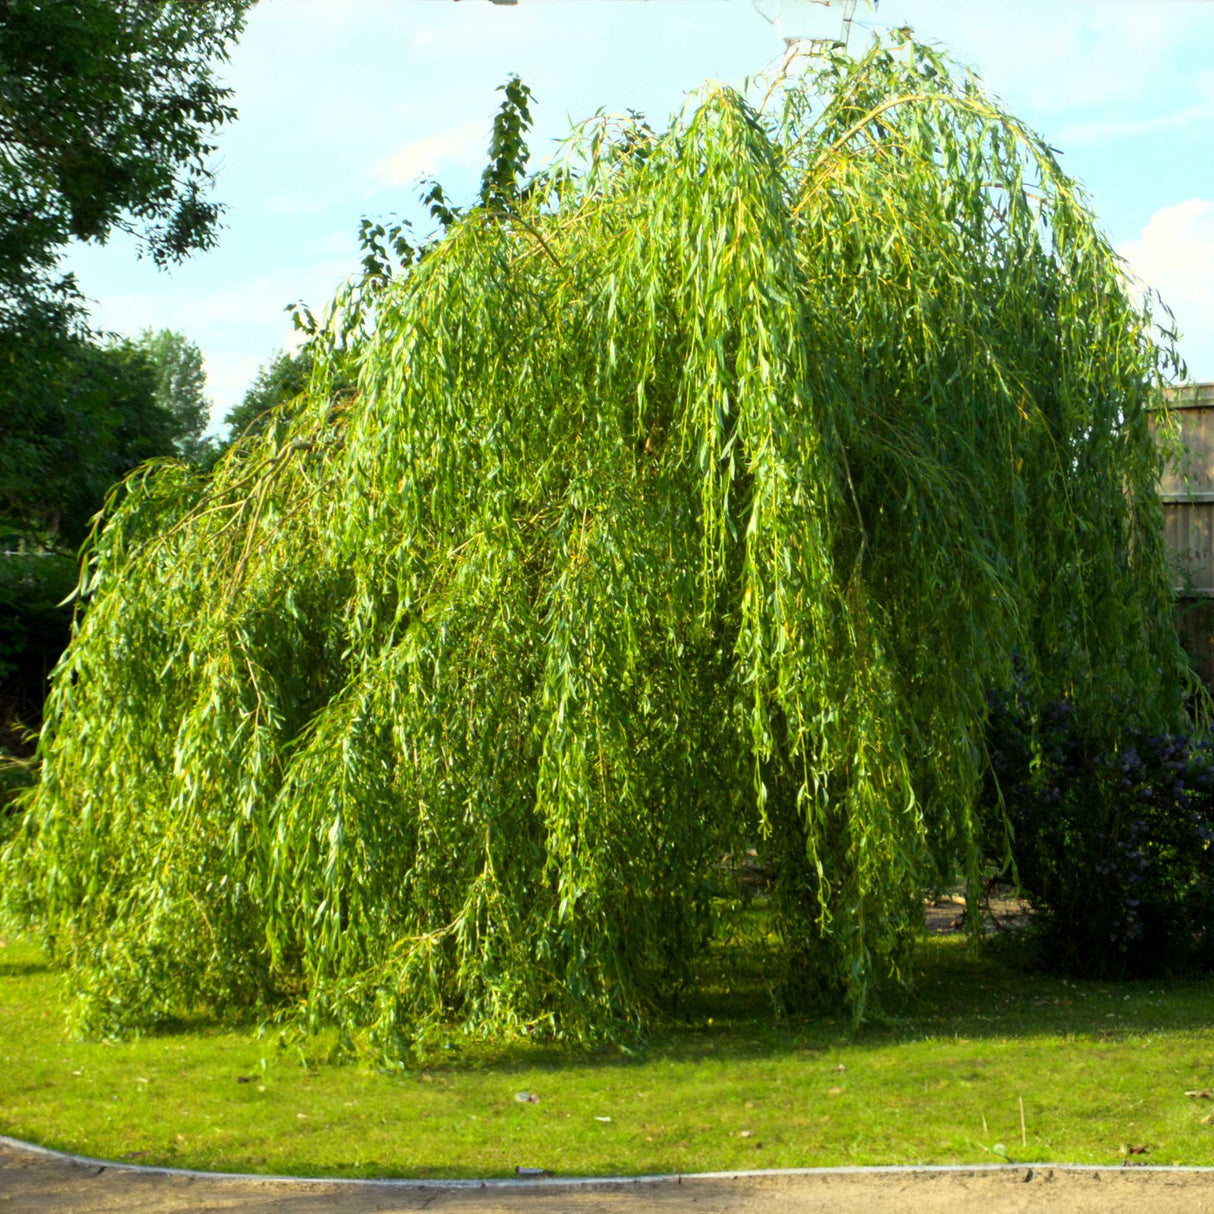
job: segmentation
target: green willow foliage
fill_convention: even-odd
[[[959,862],[978,881],[975,801],[982,779],[986,689],[1009,683],[1016,652],[1035,682],[1079,703],[1096,720],[1164,721],[1179,713],[1183,663],[1173,627],[1148,413],[1176,359],[1128,293],[1122,267],[1048,146],[932,52],[907,43],[778,83],[758,110],[729,88],[707,88],[663,134],[605,118],[580,129],[565,168],[533,179],[510,206],[479,205],[378,292],[374,321],[356,347],[358,392],[333,394],[321,343],[306,397],[231,450],[210,479],[164,464],[130,478],[90,547],[82,589],[87,604],[47,705],[40,780],[3,870],[8,915],[39,925],[77,992],[77,1025],[102,1032],[148,1025],[202,1000],[252,1005],[302,1027],[336,1022],[391,1055],[444,1029],[591,1038],[635,1027],[703,949],[721,856],[757,844],[774,869],[778,983],[787,1002],[843,994],[859,1015],[881,980],[897,975],[922,918],[922,889]]]

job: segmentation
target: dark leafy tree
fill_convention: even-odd
[[[104,241],[115,228],[132,233],[158,265],[172,262],[215,243],[220,210],[207,194],[214,176],[208,165],[216,131],[235,117],[229,90],[220,86],[213,71],[241,30],[250,0],[3,0],[0,17],[0,328],[22,328],[31,318],[76,307],[71,280],[57,273],[58,258],[69,240]]]
[[[6,747],[17,735],[12,721],[36,719],[43,678],[67,639],[67,614],[58,605],[72,579],[73,554],[113,482],[146,457],[176,453],[192,459],[201,458],[197,351],[182,339],[158,340],[151,360],[129,343],[98,343],[89,337],[84,300],[59,260],[70,241],[103,242],[116,230],[129,233],[159,266],[215,243],[221,208],[209,196],[215,135],[236,116],[229,93],[214,76],[243,24],[250,0],[0,0],[0,546],[6,554],[0,573],[0,726]]]
[[[158,371],[144,347],[126,340],[102,344],[75,338],[64,343],[52,342],[39,354],[37,387],[14,401],[0,419],[0,527],[12,534],[24,534],[32,545],[72,552],[83,540],[110,487],[146,459],[175,454],[179,419],[158,401]]]
[[[158,402],[158,370],[141,345],[126,341],[99,345],[82,338],[54,339],[37,352],[37,376],[30,372],[27,391],[14,397],[0,419],[0,749],[23,753],[23,730],[38,723],[46,677],[70,638],[71,609],[63,603],[78,578],[77,551],[112,485],[148,458],[175,454],[180,419]]]
[[[245,434],[259,434],[269,423],[268,412],[301,396],[310,382],[313,364],[313,355],[309,346],[292,352],[281,351],[269,362],[259,368],[256,376],[241,401],[228,412],[224,420],[230,428],[228,442],[233,442]]]
[[[214,73],[242,26],[250,0],[5,0],[0,6],[0,530],[21,534],[27,546],[71,547],[80,541],[111,483],[148,455],[191,452],[199,436],[198,352],[176,338],[152,353],[161,370],[157,390],[171,411],[149,405],[141,383],[149,368],[130,345],[100,346],[87,339],[83,302],[71,277],[59,272],[59,257],[70,240],[103,241],[115,230],[130,232],[159,265],[213,244],[220,208],[207,197],[215,133],[236,115]]]

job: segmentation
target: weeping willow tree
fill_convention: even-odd
[[[304,1026],[339,1024],[393,1053],[439,1029],[590,1038],[635,1027],[702,950],[721,856],[757,845],[774,871],[774,978],[789,1000],[843,996],[857,1012],[900,967],[921,923],[923,888],[960,867],[977,883],[986,690],[1009,682],[1013,664],[1099,721],[1165,722],[1179,712],[1182,660],[1173,627],[1148,413],[1174,363],[1080,194],[1040,139],[931,50],[905,42],[775,85],[760,107],[730,88],[708,87],[660,135],[633,121],[597,120],[576,134],[564,167],[494,185],[409,267],[376,287],[373,315],[343,357],[357,369],[357,391],[337,394],[322,334],[310,389],[203,478],[171,463],[142,470],[116,496],[87,553],[77,633],[55,677],[41,742],[41,777],[3,864],[7,915],[36,926],[69,975],[79,1027],[105,1031],[145,1026],[199,1002],[251,1005]]]

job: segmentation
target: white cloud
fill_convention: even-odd
[[[434,175],[451,166],[474,167],[483,156],[489,141],[491,126],[487,120],[477,119],[439,133],[409,142],[390,155],[382,159],[375,165],[374,174],[379,181],[388,184],[410,184],[422,175]]]
[[[1195,198],[1155,211],[1137,239],[1123,244],[1119,250],[1139,280],[1156,290],[1173,312],[1182,335],[1181,351],[1189,365],[1190,376],[1197,381],[1214,381],[1214,201]]]

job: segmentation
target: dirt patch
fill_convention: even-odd
[[[1003,932],[1020,930],[1030,922],[1032,911],[1028,903],[1010,887],[1000,885],[989,888],[981,908],[984,934],[989,935]],[[962,934],[966,932],[966,899],[962,894],[951,892],[925,902],[925,914],[927,929],[930,934]]]

